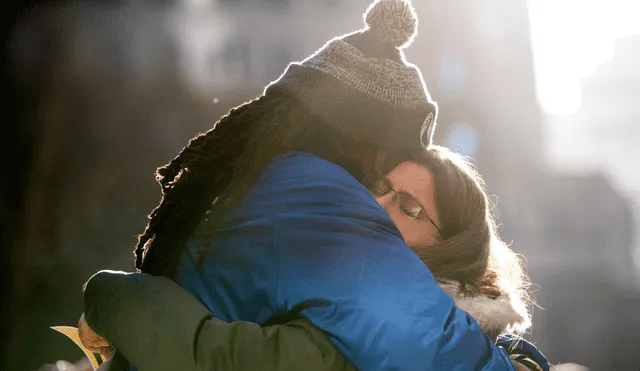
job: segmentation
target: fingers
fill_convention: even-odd
[[[93,352],[100,353],[102,354],[105,350],[105,348],[110,348],[108,341],[93,331],[86,321],[83,313],[80,318],[78,325],[78,333],[81,341],[85,347]]]
[[[104,360],[110,360],[114,353],[114,349],[110,346],[109,346],[105,348],[101,348],[104,349],[100,352],[99,352],[103,359]]]

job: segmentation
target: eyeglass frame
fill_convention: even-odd
[[[393,191],[394,195],[392,200],[400,209],[404,216],[412,220],[416,220],[419,219],[428,221],[434,226],[440,235],[441,230],[435,222],[425,211],[425,207],[411,195],[404,191],[398,191],[394,189],[391,183],[386,176],[378,176],[376,177],[366,176],[362,182],[369,191],[379,197],[386,195]],[[415,216],[408,214],[407,211],[400,202],[400,195],[407,197],[414,201],[421,208]],[[371,185],[383,180],[388,187],[385,193],[381,194],[373,193]]]

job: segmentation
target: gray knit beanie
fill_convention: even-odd
[[[414,65],[407,62],[402,49],[410,45],[416,34],[418,21],[412,5],[406,0],[376,0],[369,7],[364,15],[366,27],[358,31],[332,39],[312,55],[300,62],[291,63],[279,79],[268,85],[264,91],[281,90],[293,95],[312,114],[320,118],[323,122],[347,135],[381,147],[415,150],[430,145],[437,118],[437,104],[431,100],[419,69]]]

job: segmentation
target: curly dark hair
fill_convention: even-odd
[[[310,152],[341,166],[359,180],[365,175],[362,158],[367,158],[372,165],[376,149],[371,145],[347,138],[326,126],[319,118],[311,115],[295,97],[276,89],[270,89],[262,96],[234,108],[213,125],[212,129],[191,139],[178,155],[166,165],[157,169],[156,178],[162,189],[161,203],[149,214],[149,221],[144,231],[138,238],[138,243],[135,250],[136,268],[142,272],[174,278],[175,271],[188,237],[206,214],[208,222],[200,253],[201,259],[212,239],[217,224],[240,200],[260,175],[267,164],[277,155],[294,150],[300,150]],[[338,148],[349,148],[343,152]]]

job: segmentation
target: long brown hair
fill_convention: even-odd
[[[529,281],[519,256],[500,239],[492,212],[493,208],[487,195],[485,182],[471,162],[464,157],[440,146],[433,145],[413,157],[415,162],[429,169],[432,173],[435,185],[435,201],[440,223],[440,238],[436,245],[412,247],[428,267],[436,279],[442,282],[454,282],[460,285],[459,291],[464,295],[482,295],[494,298],[504,294],[508,295],[515,309],[521,314],[523,321],[511,330],[518,332],[524,331],[530,324],[530,304]]]

